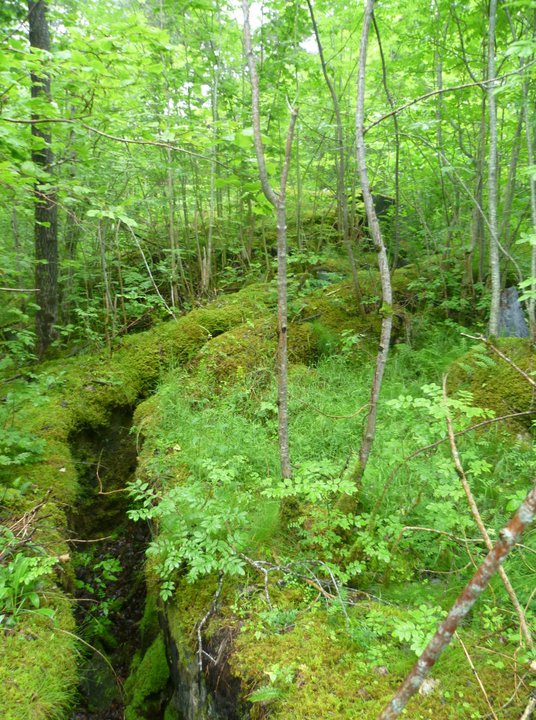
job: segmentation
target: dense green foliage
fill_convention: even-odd
[[[99,458],[78,459],[71,446],[85,429],[105,437],[115,409],[134,414],[133,438],[140,458],[136,475],[127,488],[130,518],[151,527],[145,569],[148,593],[140,646],[125,686],[125,717],[140,720],[163,709],[173,674],[172,650],[201,662],[204,677],[233,678],[236,704],[247,705],[252,718],[376,718],[486,552],[458,476],[447,436],[447,417],[452,418],[463,468],[492,541],[534,481],[534,358],[536,281],[535,14],[532,0],[501,2],[494,37],[488,43],[488,3],[435,0],[428,7],[377,1],[366,71],[365,132],[367,163],[391,268],[394,302],[385,302],[365,214],[355,153],[357,57],[363,7],[317,0],[313,10],[327,65],[322,68],[308,3],[283,0],[251,5],[253,40],[260,78],[261,128],[269,179],[276,187],[284,158],[290,105],[299,109],[287,180],[289,417],[292,477],[282,478],[278,451],[276,226],[258,172],[239,3],[216,0],[5,0],[0,7],[0,643],[0,715],[10,720],[63,718],[75,702],[76,656],[112,637],[110,587],[122,567],[115,557],[71,550],[69,528],[88,462],[92,495],[103,493]],[[535,657],[500,580],[496,578],[437,668],[438,685],[417,699],[409,715],[419,720],[484,717],[492,705],[499,718],[519,718],[534,681]],[[529,338],[492,338],[491,345],[466,337],[484,332],[490,320],[491,248],[495,233],[500,244],[500,287],[518,286]],[[393,333],[370,460],[362,473],[359,459],[382,318],[393,317]],[[536,633],[534,582],[536,535],[532,528],[504,565],[532,631]],[[493,230],[492,125],[488,75],[491,49],[496,51],[498,120],[498,228]],[[76,589],[93,604],[87,627],[75,630],[72,605]],[[57,249],[60,277],[49,300],[38,271],[53,265]],[[35,6],[44,7],[50,50],[35,43]],[[355,256],[358,302],[346,253],[342,205],[349,206],[349,245]],[[50,332],[43,343],[38,314],[49,310]],[[48,261],[37,248],[43,232],[50,246]],[[58,220],[42,220],[48,203]],[[328,85],[338,98],[341,126]],[[467,658],[475,663],[483,692]]]

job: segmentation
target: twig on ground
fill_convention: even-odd
[[[485,699],[494,720],[498,720],[497,716],[490,701],[489,697],[474,664],[470,655],[465,645],[458,632],[455,632],[455,637],[459,642],[466,657],[470,667],[476,679]]]

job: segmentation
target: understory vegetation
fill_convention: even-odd
[[[148,549],[148,572],[155,577],[160,598],[177,606],[174,617],[197,653],[196,628],[216,596],[219,600],[203,643],[231,628],[234,647],[229,661],[251,693],[252,717],[319,717],[319,706],[323,717],[377,716],[396,684],[420,653],[464,585],[469,569],[480,562],[487,550],[472,520],[448,447],[440,376],[452,365],[463,368],[473,360],[466,341],[446,322],[421,331],[414,348],[402,343],[395,348],[385,385],[374,452],[363,488],[356,489],[349,475],[370,381],[370,371],[363,339],[356,335],[340,335],[313,365],[297,364],[290,369],[290,433],[296,468],[292,480],[278,479],[276,404],[273,380],[258,367],[248,376],[238,366],[233,380],[222,381],[201,364],[192,374],[177,369],[164,379],[156,396],[140,407],[135,418],[145,444],[137,479],[129,486],[135,507],[128,513],[135,519],[150,518],[158,532]],[[499,580],[446,655],[411,717],[480,718],[489,708],[470,666],[474,663],[496,706],[506,705],[501,717],[519,717],[519,707],[514,699],[516,662],[524,662],[530,686],[532,653],[519,653],[519,628]],[[486,526],[498,530],[522,500],[533,473],[533,450],[526,421],[507,430],[497,422],[459,439],[461,457]],[[534,532],[506,566],[522,605],[530,607],[534,588]],[[495,416],[495,411],[474,406],[470,383],[451,388],[448,405],[458,432]],[[350,516],[337,506],[341,495],[357,493],[359,512]],[[497,363],[479,350],[476,364],[492,375]],[[409,455],[438,441],[439,445],[406,460]],[[291,515],[280,513],[282,503]]]
[[[1,0],[0,16],[0,718],[7,720],[397,720],[529,720],[536,711],[536,502],[534,437],[536,410],[536,127],[535,123],[536,17],[534,0],[432,0],[426,7],[397,0],[365,0],[356,6],[336,0]]]

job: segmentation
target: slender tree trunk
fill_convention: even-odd
[[[395,188],[395,212],[394,235],[392,250],[391,269],[395,270],[397,266],[400,252],[400,174],[399,170],[400,166],[400,137],[398,119],[397,113],[393,113],[393,122],[395,137],[395,172],[394,176]],[[374,14],[372,18],[373,22],[379,49],[382,69],[382,81],[387,99],[392,110],[394,110],[396,105],[388,84],[387,77],[387,69],[379,29]]]
[[[358,304],[362,309],[362,299],[357,269],[350,238],[349,223],[348,200],[346,190],[346,163],[344,133],[338,96],[334,85],[328,71],[311,0],[307,0],[312,25],[318,48],[323,76],[331,97],[336,124],[336,154],[337,190],[337,202],[339,231],[346,249],[351,269],[354,292]]]
[[[535,161],[533,127],[532,122],[532,107],[530,101],[529,90],[530,86],[528,78],[523,81],[523,104],[522,109],[524,122],[527,151],[527,161],[529,168],[534,167]],[[531,251],[531,265],[530,276],[532,280],[530,287],[530,297],[528,303],[529,328],[532,341],[536,341],[536,242],[534,240]],[[536,235],[536,177],[532,171],[529,175],[530,199],[532,233]],[[514,41],[518,41],[518,35],[510,11],[506,10]],[[536,14],[532,13],[532,31],[531,36],[533,41],[535,35],[534,24],[536,20]],[[531,58],[520,59],[520,69],[523,70],[525,64],[529,63]]]
[[[249,17],[249,0],[242,0],[244,23],[243,34],[252,91],[252,109],[253,135],[258,166],[259,177],[264,195],[275,209],[277,221],[278,293],[278,424],[281,473],[284,478],[291,478],[291,469],[288,434],[288,384],[287,377],[288,363],[287,340],[287,238],[286,215],[286,189],[290,164],[293,137],[298,109],[292,108],[285,150],[285,155],[281,175],[279,193],[275,192],[269,182],[261,134],[259,100],[259,81],[255,57],[253,53]]]
[[[360,481],[365,471],[375,437],[376,427],[377,406],[389,349],[392,325],[392,309],[393,299],[388,259],[371,193],[366,161],[366,152],[364,138],[364,113],[366,62],[368,38],[373,11],[374,0],[367,0],[366,4],[361,37],[358,72],[358,84],[356,114],[356,138],[357,160],[363,196],[370,232],[377,251],[382,290],[382,306],[380,311],[382,316],[380,343],[372,385],[365,431],[359,455],[359,466],[355,481]]]
[[[439,168],[439,179],[445,216],[445,226],[448,230],[445,246],[442,251],[444,256],[447,256],[450,250],[452,218],[450,213],[449,202],[445,182],[445,171],[446,163],[444,150],[443,127],[443,113],[444,101],[442,92],[437,95],[436,110],[436,127],[437,157]],[[443,64],[442,49],[445,43],[448,29],[448,19],[440,38],[435,42],[434,60],[436,79],[436,89],[442,91],[443,87]],[[439,6],[435,2],[435,21],[439,29],[440,15]]]
[[[508,169],[507,181],[502,195],[501,212],[501,221],[498,230],[498,236],[504,247],[508,249],[511,245],[510,240],[511,235],[510,228],[510,223],[513,199],[515,194],[517,166],[519,158],[522,132],[523,128],[523,109],[519,115],[513,142]]]
[[[36,182],[35,195],[35,286],[38,291],[37,300],[39,307],[36,317],[37,353],[40,358],[44,356],[50,344],[56,337],[55,325],[58,317],[58,252],[57,229],[57,207],[55,189],[40,190]],[[44,0],[28,1],[29,16],[29,38],[31,47],[50,52],[50,38],[47,19],[47,4]],[[38,141],[36,149],[32,150],[32,161],[39,167],[51,174],[54,159],[52,150],[50,133],[37,123],[32,125],[32,134]],[[51,100],[51,84],[49,75],[44,71],[31,74],[31,95],[33,99],[42,97]],[[31,119],[39,119],[34,114]]]
[[[478,140],[477,153],[475,159],[475,180],[474,199],[471,216],[471,243],[468,251],[465,255],[465,268],[463,285],[469,289],[473,295],[473,260],[476,249],[478,252],[478,281],[483,283],[484,273],[485,245],[484,238],[484,226],[482,214],[483,200],[483,182],[485,162],[486,136],[486,94],[482,93],[481,118]]]
[[[530,288],[531,294],[528,306],[529,322],[531,337],[532,341],[536,341],[536,314],[535,310],[536,302],[535,298],[536,294],[536,240],[533,240],[531,255],[531,276],[532,280]],[[524,92],[524,104],[525,122],[528,163],[529,167],[534,167],[535,161],[534,145],[530,120],[531,116],[528,87],[528,81],[525,81],[523,90]],[[532,230],[533,234],[536,234],[536,178],[533,172],[529,175],[530,189]]]
[[[498,144],[497,131],[497,113],[494,82],[489,82],[487,86],[489,121],[489,150],[488,173],[488,206],[491,284],[491,301],[489,325],[489,334],[496,337],[499,333],[501,281],[500,276],[499,247],[497,209],[497,148]],[[496,78],[495,63],[495,35],[497,0],[490,0],[489,11],[488,36],[488,81],[492,81]]]

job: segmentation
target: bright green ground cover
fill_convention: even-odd
[[[493,416],[476,406],[471,393],[505,370],[479,350],[466,355],[468,343],[445,324],[420,332],[414,348],[402,343],[394,347],[385,385],[374,454],[359,492],[359,514],[349,519],[337,510],[337,499],[348,487],[348,468],[358,448],[362,416],[355,411],[367,402],[370,378],[370,347],[356,332],[334,334],[324,326],[319,353],[293,367],[290,376],[290,437],[296,481],[283,487],[278,480],[275,390],[269,369],[274,357],[251,342],[232,354],[237,332],[232,330],[206,345],[196,373],[170,372],[154,398],[139,408],[135,420],[145,440],[136,494],[147,506],[133,511],[153,517],[160,532],[149,553],[149,572],[154,581],[159,577],[177,641],[196,649],[195,627],[212,603],[218,571],[225,575],[219,611],[208,627],[207,642],[229,626],[235,639],[229,663],[253,703],[253,717],[299,718],[375,718],[421,650],[437,622],[468,578],[473,564],[484,555],[446,446],[413,459],[392,474],[405,455],[446,435],[440,387],[441,374],[456,360],[461,359],[450,385],[456,430]],[[525,428],[516,426],[517,437],[494,424],[484,432],[468,434],[459,440],[462,457],[487,526],[497,531],[531,483],[535,455]],[[529,654],[517,652],[518,630],[500,584],[496,582],[460,634],[497,709],[514,694],[516,661],[522,656],[526,683],[530,685]],[[455,641],[433,674],[438,685],[413,703],[408,718],[480,718],[488,709],[461,645]],[[530,602],[533,587],[535,531],[524,540],[532,551],[518,551],[506,566],[523,603]],[[277,505],[283,497],[297,502],[290,530],[282,525]],[[522,365],[531,364],[526,343],[506,342]],[[267,598],[263,575],[246,558],[271,563]],[[515,699],[499,716],[517,718],[524,699]],[[492,406],[503,412],[504,395],[499,388]],[[516,408],[531,405],[528,388]],[[234,362],[235,372],[220,373],[219,357],[226,368]],[[247,358],[256,356],[255,370],[250,371]],[[476,371],[484,366],[484,380]]]
[[[159,387],[158,393],[138,407],[135,421],[140,440],[145,437],[139,477],[155,520],[160,545],[148,560],[148,579],[168,596],[178,636],[192,640],[192,628],[211,604],[218,570],[226,575],[220,611],[206,630],[216,636],[223,623],[232,628],[236,650],[228,662],[242,681],[245,694],[259,689],[254,707],[259,717],[269,709],[278,717],[320,717],[374,717],[444,609],[462,585],[470,563],[462,537],[476,538],[446,448],[421,456],[391,475],[402,457],[445,434],[437,386],[442,372],[456,358],[463,358],[452,372],[451,387],[473,392],[475,398],[461,394],[451,409],[460,428],[483,418],[473,407],[482,403],[498,411],[525,409],[532,401],[530,389],[524,393],[516,374],[480,351],[464,356],[468,346],[451,323],[438,325],[410,313],[424,300],[411,267],[397,273],[397,342],[390,359],[374,453],[359,493],[359,514],[348,519],[337,507],[340,494],[351,490],[348,472],[358,449],[363,415],[355,412],[367,402],[378,319],[374,306],[375,278],[363,273],[371,304],[367,316],[357,313],[349,286],[344,283],[311,294],[294,292],[291,304],[291,442],[297,482],[285,487],[278,484],[274,371],[273,287],[252,286],[175,321],[123,340],[111,358],[87,356],[46,365],[39,379],[4,403],[3,517],[6,527],[52,489],[35,541],[54,557],[67,554],[64,509],[77,496],[76,472],[69,448],[69,436],[83,426],[105,429],[113,407],[132,407]],[[61,717],[72,698],[76,675],[72,614],[61,588],[70,582],[69,564],[61,560],[22,597],[16,624],[4,622],[1,642],[0,706],[9,720]],[[534,459],[526,424],[513,427],[518,437],[496,428],[460,440],[460,448],[487,525],[496,530],[530,483]],[[513,692],[512,660],[518,631],[498,583],[465,629],[464,639],[500,706]],[[463,682],[447,669],[463,665],[459,646],[446,655],[438,692],[421,701],[423,717],[478,717],[483,701],[469,670]],[[523,602],[528,602],[533,586],[533,561],[529,551],[519,551],[507,567]],[[264,591],[264,579],[248,562],[261,559],[281,568],[298,561],[292,572],[274,569],[269,578],[270,609]],[[526,370],[531,370],[531,355],[522,341],[504,344]],[[278,505],[282,498],[293,511],[290,530],[281,524]],[[137,713],[144,701],[133,689],[131,711]],[[327,574],[338,586],[315,587]],[[523,678],[526,658],[521,652],[516,659]],[[474,560],[481,555],[479,542],[470,547]],[[35,611],[53,611],[53,620]],[[534,533],[524,541],[534,549]]]

